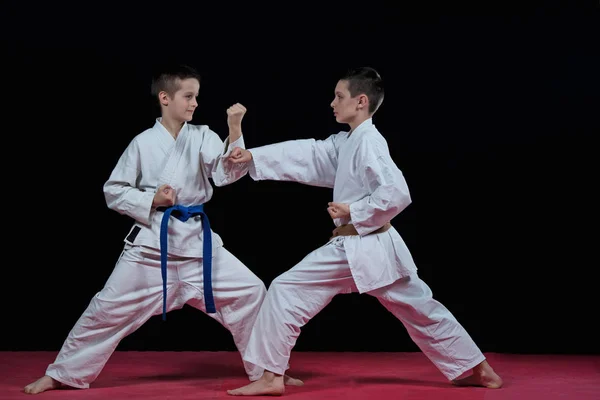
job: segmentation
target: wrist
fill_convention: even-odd
[[[239,139],[242,135],[242,134],[241,130],[234,130],[230,129],[229,133],[230,143],[235,141]]]

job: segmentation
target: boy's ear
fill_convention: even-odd
[[[368,106],[368,96],[364,95],[366,94],[363,94],[359,95],[358,103],[358,107],[359,109],[364,108]]]
[[[169,101],[169,96],[165,91],[161,91],[158,96],[160,101],[161,105],[167,106]]]

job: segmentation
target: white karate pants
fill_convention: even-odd
[[[153,315],[162,314],[163,300],[160,252],[139,245],[124,250],[103,289],[96,294],[67,337],[55,361],[47,369],[46,374],[60,382],[72,387],[85,389],[95,380],[121,340],[135,331]],[[225,248],[219,247],[213,251],[212,270],[212,285],[217,314],[209,314],[231,332],[238,350],[243,355],[254,323],[266,294],[264,283]],[[201,258],[169,257],[167,275],[167,311],[179,309],[188,304],[206,313],[203,294],[203,266]],[[244,361],[246,372],[251,380],[256,380],[262,375],[263,369]]]
[[[303,326],[329,303],[336,294],[357,292],[343,245],[330,242],[306,256],[301,262],[275,279],[271,284],[258,316],[246,350],[243,354],[244,360],[277,374],[284,374],[289,364],[290,354]],[[402,322],[411,338],[447,379],[454,380],[486,359],[467,332],[444,306],[432,298],[432,290],[415,274],[401,279],[385,287],[368,292],[379,300],[381,304]]]

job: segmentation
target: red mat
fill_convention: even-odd
[[[303,379],[305,387],[287,387],[284,399],[365,399],[386,400],[390,399],[419,400],[429,399],[458,400],[484,399],[537,400],[571,399],[576,400],[600,400],[600,356],[534,355],[486,354],[491,365],[504,380],[505,387],[495,390],[480,388],[460,388],[451,385],[422,353],[353,353],[297,352],[292,356],[290,375]],[[32,398],[70,400],[88,399],[129,400],[178,399],[235,399],[225,391],[248,383],[237,352],[115,352],[97,380],[88,390],[64,389],[45,392]],[[32,397],[22,392],[23,387],[43,375],[46,367],[56,356],[56,352],[0,352],[0,399],[27,399]]]

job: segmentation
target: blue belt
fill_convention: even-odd
[[[163,284],[163,320],[166,320],[166,299],[167,267],[168,227],[169,217],[172,215],[181,221],[186,222],[191,216],[202,215],[203,231],[203,279],[205,306],[207,313],[216,313],[212,290],[212,280],[211,276],[212,272],[212,239],[210,226],[208,218],[204,211],[204,205],[187,207],[179,205],[168,207],[160,207],[156,209],[159,211],[165,211],[161,223],[160,234],[161,268]]]

